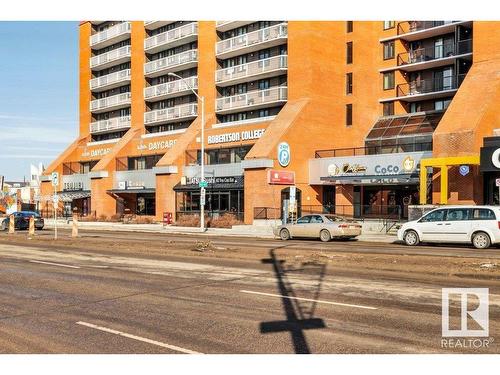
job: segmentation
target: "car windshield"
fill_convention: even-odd
[[[28,217],[32,216],[36,218],[40,218],[41,217],[40,214],[39,214],[35,212],[22,212],[22,215],[26,217]]]

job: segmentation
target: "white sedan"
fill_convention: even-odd
[[[475,248],[482,249],[486,249],[492,244],[500,243],[500,207],[494,206],[444,206],[433,210],[417,220],[406,223],[398,230],[398,239],[407,245],[414,246],[422,242],[455,243],[471,243]]]

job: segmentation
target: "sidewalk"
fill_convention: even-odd
[[[162,233],[215,236],[252,237],[256,238],[269,239],[275,238],[272,226],[254,225],[242,225],[236,226],[230,229],[222,228],[207,228],[206,232],[201,233],[199,228],[174,226],[163,226],[163,224],[129,224],[106,222],[79,222],[79,230],[86,230],[120,231],[139,232]],[[367,231],[357,238],[359,241],[370,242],[378,242],[391,243],[397,240],[396,236],[377,232]],[[73,223],[66,220],[58,219],[57,224],[58,228],[71,229]],[[52,229],[54,226],[54,219],[45,219],[45,227]]]

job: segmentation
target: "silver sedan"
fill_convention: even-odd
[[[278,226],[273,233],[284,241],[295,237],[302,238],[320,238],[323,242],[327,242],[333,239],[351,239],[360,235],[362,226],[355,221],[339,217],[339,216],[324,214],[311,214],[300,217],[296,222]]]

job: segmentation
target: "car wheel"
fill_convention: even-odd
[[[489,236],[487,233],[483,232],[476,232],[472,237],[472,243],[476,249],[486,249],[491,246],[491,241]]]
[[[329,242],[331,239],[331,235],[329,231],[325,229],[322,229],[320,233],[320,237],[321,241],[325,242]]]
[[[280,232],[280,236],[281,240],[285,241],[290,239],[290,234],[288,230],[286,229],[282,229]]]
[[[414,246],[418,245],[420,241],[417,233],[413,230],[408,230],[404,235],[404,241],[406,245],[410,246]]]

